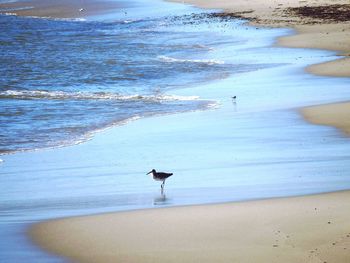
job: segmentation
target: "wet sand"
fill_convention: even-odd
[[[34,226],[29,232],[33,239],[44,248],[56,254],[70,258],[79,262],[137,262],[141,260],[147,262],[270,262],[276,260],[280,262],[350,262],[349,202],[350,196],[349,191],[321,195],[228,204],[149,210],[64,219],[46,222]],[[342,51],[345,55],[348,51],[346,39],[348,30],[342,32],[342,22],[333,26],[338,29],[325,39],[323,44],[316,38],[328,34],[319,32],[314,24],[300,25],[298,16],[294,17],[290,14],[278,17],[274,23],[271,22],[271,14],[281,12],[288,7],[286,2],[278,4],[267,0],[259,7],[260,1],[247,2],[239,1],[230,4],[243,4],[237,9],[230,9],[229,2],[220,1],[209,7],[223,8],[243,17],[251,17],[254,23],[277,26],[291,25],[299,31],[306,30],[305,36],[301,40],[297,39],[301,34],[280,39],[280,43],[284,45],[305,47],[311,38],[320,46],[311,45],[310,47]],[[319,74],[320,69],[330,72],[330,63],[336,73],[343,67],[339,60],[308,68],[312,73]],[[338,47],[344,45],[344,51],[328,43],[334,38],[337,32]],[[344,107],[336,108],[334,114],[343,113]],[[348,118],[346,114],[336,122],[341,123]],[[297,1],[290,1],[288,5],[297,6]],[[43,12],[42,16],[54,16]],[[340,76],[348,76],[347,70]],[[322,119],[320,124],[339,126],[324,123]],[[273,4],[278,6],[274,9],[269,5]],[[317,112],[325,109],[313,108]],[[17,15],[30,15],[25,13]]]
[[[221,1],[210,2],[202,0],[187,0],[183,3],[194,5],[205,8],[219,8],[224,10],[226,14],[235,17],[240,17],[250,19],[250,23],[262,26],[285,27],[291,27],[296,30],[297,34],[291,36],[283,37],[278,40],[278,44],[286,47],[307,48],[313,48],[337,51],[340,56],[338,60],[312,65],[305,69],[312,74],[327,76],[344,77],[350,77],[350,29],[348,25],[350,18],[350,5],[348,1],[344,0],[329,1],[323,0],[317,2],[292,0],[290,1],[258,1],[260,0],[247,1],[241,0],[237,1],[219,0]],[[0,4],[0,9],[6,10],[0,13],[11,13],[22,16],[27,16],[61,18],[81,18],[113,11],[118,8],[123,7],[121,3],[112,1],[96,0],[81,1],[77,0],[70,1],[66,0],[58,2],[51,0],[47,1],[41,0],[33,0],[28,1]],[[343,127],[342,123],[350,122],[350,115],[339,113],[344,118],[337,118],[337,122],[332,122],[333,127]],[[329,122],[324,122],[319,124],[330,125]],[[184,2],[181,0],[172,0],[176,2]]]
[[[350,191],[309,196],[255,201],[214,205],[168,208],[106,214],[101,215],[57,220],[36,225],[30,230],[30,234],[35,241],[43,247],[52,252],[69,258],[77,262],[105,263],[114,262],[255,262],[263,263],[278,262],[290,263],[301,262],[326,262],[341,263],[350,262]]]
[[[107,13],[110,13],[123,6],[121,2],[116,1],[100,0],[64,0],[60,1],[50,0],[32,0],[28,1],[22,1],[0,4],[0,14],[12,14],[20,16],[42,17],[57,18],[80,18]]]
[[[230,15],[249,19],[251,24],[260,26],[281,27],[289,27],[294,29],[297,34],[278,39],[278,44],[286,47],[322,49],[336,51],[340,56],[338,60],[328,62],[309,66],[305,69],[314,75],[341,77],[350,77],[350,30],[349,26],[350,18],[350,5],[348,0],[336,0],[331,2],[326,0],[315,1],[305,0],[306,1],[295,0],[271,1],[273,0],[263,1],[256,0],[248,1],[240,0],[236,1],[222,0],[218,1],[192,0],[188,0],[184,2],[190,4],[205,8],[216,8],[223,9],[225,13]],[[350,120],[350,114],[342,111],[345,108],[336,106],[331,108],[334,115],[336,110],[338,117],[330,122],[323,118],[318,119],[316,123],[326,125],[331,125],[338,128],[343,129],[343,123],[348,123]],[[312,111],[318,111],[317,115],[321,114],[330,106],[325,106],[324,108],[316,107]],[[172,0],[176,2],[183,2],[179,0]],[[344,133],[349,134],[345,128]]]

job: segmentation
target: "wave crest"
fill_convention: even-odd
[[[197,96],[187,96],[167,95],[163,94],[151,95],[141,95],[137,94],[129,95],[122,95],[117,93],[105,92],[74,92],[56,91],[34,90],[9,90],[5,91],[0,91],[0,99],[11,99],[34,100],[44,99],[49,100],[109,100],[132,101],[182,101],[197,100],[200,98]]]
[[[182,63],[201,63],[210,65],[221,64],[225,64],[225,62],[221,60],[209,59],[202,59],[204,60],[196,59],[179,59],[166,56],[158,56],[158,59],[163,61],[165,62],[169,62],[169,63],[173,62]]]

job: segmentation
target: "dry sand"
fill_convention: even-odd
[[[318,75],[342,77],[350,77],[350,21],[347,23],[338,23],[306,25],[293,26],[297,31],[296,35],[284,37],[279,39],[278,44],[285,46],[300,48],[313,48],[337,51],[341,57],[337,60],[311,66],[307,68],[308,72]],[[350,8],[348,12],[350,13]]]
[[[29,233],[40,246],[52,252],[79,262],[199,262],[249,262],[264,263],[281,262],[285,263],[322,262],[342,263],[350,262],[350,191],[311,196],[215,205],[147,210],[65,219],[46,222],[33,226]],[[325,16],[323,4],[329,6],[329,0],[307,1],[239,0],[235,1],[221,0],[217,1],[191,0],[186,2],[209,8],[223,8],[227,12],[247,18],[260,25],[294,27],[299,34],[280,39],[279,43],[286,46],[297,47],[319,48],[339,51],[341,55],[349,56],[350,51],[349,30],[349,22],[346,17],[349,12],[349,1],[335,1],[331,3],[343,5],[328,8],[337,12]],[[302,112],[308,120],[318,124],[332,125],[345,130],[349,128],[349,103],[338,104],[306,108]],[[349,58],[310,67],[308,70],[312,73],[339,76],[349,76]],[[26,2],[36,8],[35,13],[31,13],[30,9],[15,12],[19,15],[27,15],[61,17],[75,17],[73,13],[54,9],[34,6],[37,1]],[[302,6],[323,7],[300,12],[304,9],[287,9]],[[74,5],[74,10],[85,7],[80,5]],[[320,12],[324,17],[317,17]],[[344,21],[339,18],[345,16]]]
[[[4,14],[7,13],[23,16],[42,17],[59,18],[82,18],[84,17],[112,12],[117,9],[122,7],[121,3],[117,1],[101,0],[31,0],[27,1],[22,1],[6,3],[0,4],[0,13]]]
[[[338,60],[310,66],[306,70],[311,73],[318,75],[340,77],[350,77],[350,4],[349,0],[285,0],[251,0],[247,1],[243,0],[234,0],[236,1],[224,0],[213,1],[207,0],[187,0],[184,2],[205,8],[216,8],[223,9],[225,13],[240,17],[249,19],[250,23],[262,26],[283,27],[290,27],[295,29],[298,34],[280,38],[278,44],[286,47],[305,48],[313,48],[337,51],[340,56]],[[350,115],[347,107],[339,107],[338,104],[333,106],[329,105],[322,107],[319,106],[312,108],[313,114],[312,118],[305,114],[306,119],[314,123],[325,125],[330,125],[342,129],[346,134],[350,135],[349,131],[347,127],[350,120]],[[327,110],[331,110],[327,117],[315,118],[327,112]],[[182,0],[171,0],[177,2],[182,2]],[[332,116],[338,117],[330,119]]]
[[[284,37],[279,40],[279,44],[288,47],[314,48],[338,51],[340,55],[346,56],[350,56],[350,2],[347,0],[319,0],[315,1],[309,0],[249,0],[251,1],[239,0],[234,1],[226,0],[211,1],[209,0],[186,0],[185,3],[191,4],[205,8],[214,8],[223,9],[225,13],[244,18],[249,19],[250,23],[262,26],[283,27],[291,27],[295,29],[298,34],[292,36]],[[324,75],[350,77],[350,67],[344,70],[344,64],[350,66],[349,58],[345,58],[339,63],[325,63],[321,65],[310,67],[310,71],[315,74]],[[177,2],[184,2],[181,0],[171,0]]]
[[[346,102],[342,103],[337,103],[324,105],[314,106],[308,107],[301,109],[301,112],[306,119],[312,123],[320,125],[326,125],[333,126],[342,130],[346,134],[350,136],[350,102]]]
[[[172,1],[190,4],[205,8],[214,8],[223,9],[226,13],[231,15],[249,19],[252,23],[262,26],[285,27],[291,27],[295,29],[297,34],[278,39],[278,44],[288,47],[305,48],[314,48],[338,51],[341,59],[320,64],[309,66],[306,70],[311,73],[318,75],[342,77],[350,77],[350,2],[347,0],[319,0],[315,1],[309,0],[252,0],[248,1],[244,0],[237,0],[233,1],[227,0],[209,1],[211,0],[172,0]],[[0,4],[0,10],[6,10],[1,13],[12,13],[23,16],[51,17],[56,18],[75,18],[84,17],[106,12],[110,12],[121,7],[121,3],[116,1],[100,0],[64,0],[60,1],[50,0],[32,0],[28,1],[22,1],[4,4]],[[344,118],[337,118],[337,122],[331,122],[336,127],[343,127],[343,123],[350,121],[350,115],[340,113]],[[320,124],[330,125],[330,121],[322,123],[320,120]],[[17,8],[24,8],[29,7],[31,8],[20,10],[13,10]],[[80,12],[81,7],[85,10]]]
[[[308,196],[265,200],[226,204],[156,209],[81,217],[51,221],[35,225],[30,231],[30,235],[39,245],[56,254],[62,255],[78,262],[97,263],[160,262],[164,263],[173,262],[207,262],[274,263],[292,263],[315,262],[343,263],[350,262],[350,191]]]

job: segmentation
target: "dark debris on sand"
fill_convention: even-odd
[[[253,12],[251,9],[250,11],[236,12],[226,13],[228,12],[212,13],[208,14],[209,17],[214,18],[219,18],[225,20],[238,19],[236,18],[247,19],[242,15],[247,14],[249,14]]]
[[[244,14],[251,13],[254,11],[247,11],[243,12],[239,12],[229,13],[224,12],[202,13],[193,13],[188,15],[176,16],[175,16],[168,18],[171,22],[178,23],[187,24],[191,24],[208,23],[220,21],[221,22],[228,22],[237,19],[242,19],[246,20],[248,19],[244,17]]]
[[[343,5],[333,4],[335,5],[315,6],[308,6],[289,8],[285,9],[286,13],[298,16],[306,19],[305,23],[333,22],[345,22],[350,21],[350,4],[341,4]]]

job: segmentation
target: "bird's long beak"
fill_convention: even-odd
[[[147,175],[148,175],[153,172],[151,171],[146,174]]]

